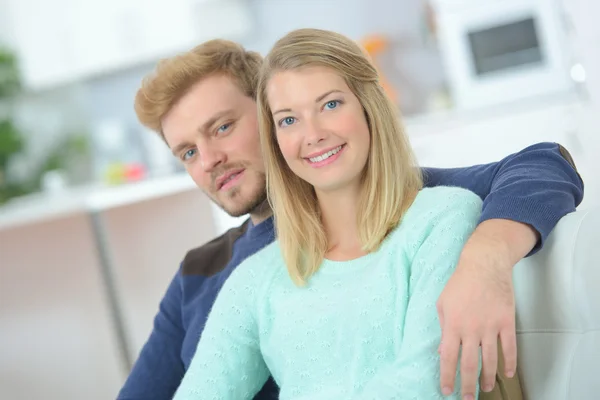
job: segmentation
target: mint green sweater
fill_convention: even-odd
[[[194,356],[174,399],[209,399],[230,400],[252,399],[271,374],[281,389],[280,399],[309,400],[356,399],[442,399],[439,381],[439,357],[437,351],[441,335],[436,309],[436,301],[455,267],[463,246],[477,224],[482,204],[478,196],[463,189],[447,187],[422,189],[400,223],[388,236],[377,251],[354,260],[341,262],[326,260],[304,288],[295,286],[289,277],[277,241],[242,263],[225,283],[213,307]],[[445,398],[459,399],[460,383],[457,375],[457,394]]]

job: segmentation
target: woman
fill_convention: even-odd
[[[278,240],[243,263],[226,282],[213,308],[192,363],[174,399],[252,399],[271,373],[281,389],[280,399],[422,399],[443,398],[439,388],[439,359],[437,351],[441,333],[434,304],[454,269],[462,247],[474,229],[481,210],[481,201],[476,195],[462,189],[445,187],[424,189],[396,111],[379,84],[376,70],[356,43],[336,33],[311,29],[293,31],[277,42],[265,60],[260,80],[258,98],[261,140],[266,161],[269,196],[274,212]]]

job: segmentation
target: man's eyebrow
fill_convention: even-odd
[[[334,93],[343,93],[342,91],[337,89],[333,89],[333,90],[328,91],[323,94],[319,96],[315,99],[315,103],[317,103],[321,101],[328,96]],[[284,112],[289,112],[293,111],[289,108],[284,108],[286,109],[280,109],[272,113],[273,116],[279,113]]]
[[[183,142],[172,148],[172,154],[175,156],[177,156],[179,152],[180,152],[186,148],[191,146],[191,144],[187,142]]]
[[[199,127],[198,126],[197,133],[203,133],[207,131],[219,120],[226,116],[234,114],[234,109],[226,109],[218,112],[209,119]],[[183,142],[172,148],[172,153],[175,155],[186,148],[193,146],[193,144],[188,142]]]
[[[209,130],[217,121],[225,116],[229,115],[234,114],[234,110],[232,109],[228,109],[218,112],[210,118],[203,124],[198,128],[198,132],[205,132]]]

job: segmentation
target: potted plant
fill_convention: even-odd
[[[24,190],[15,183],[10,182],[7,175],[8,166],[11,159],[22,151],[23,147],[23,141],[22,136],[13,122],[11,118],[13,99],[20,89],[20,84],[16,56],[6,48],[0,47],[0,204],[10,198],[22,194]]]

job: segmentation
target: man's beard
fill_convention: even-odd
[[[249,214],[261,214],[270,209],[267,198],[266,187],[266,178],[264,174],[259,174],[259,183],[258,187],[262,189],[253,194],[249,199],[237,207],[225,206],[229,202],[222,201],[221,202],[217,196],[209,196],[213,201],[217,205],[227,214],[232,217],[240,217]],[[240,188],[234,188],[226,195],[232,199],[240,195]]]
[[[249,214],[256,214],[254,213],[262,214],[265,210],[270,208],[267,201],[267,195],[265,191],[261,192],[252,198],[242,207],[238,209],[234,210],[229,210],[222,204],[217,203],[222,210],[232,217],[240,217]]]

